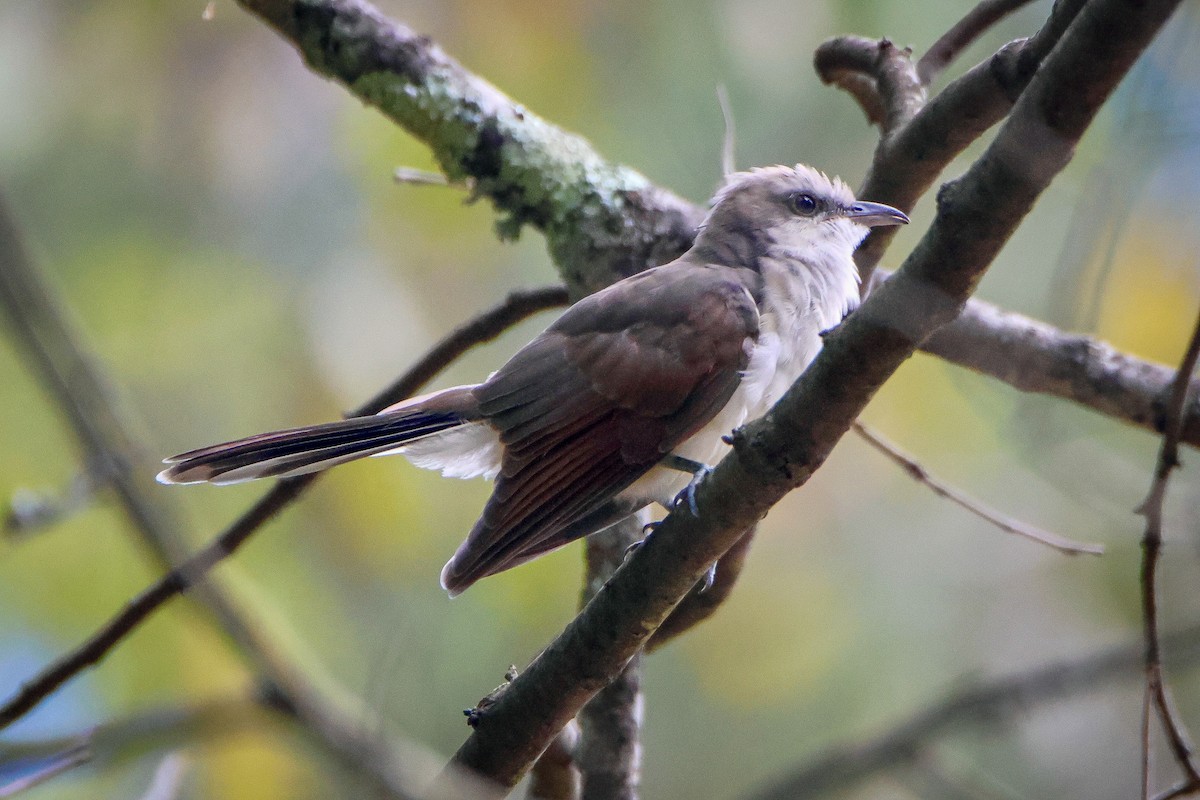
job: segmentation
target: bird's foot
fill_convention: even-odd
[[[628,560],[636,551],[640,549],[648,538],[661,523],[661,521],[653,521],[644,525],[642,529],[642,534],[643,538],[630,544],[625,551],[622,559],[622,563]]]
[[[686,504],[693,516],[698,517],[699,511],[696,499],[696,491],[699,484],[714,470],[706,465],[696,463],[696,469],[692,471],[693,477],[686,487],[677,495],[673,503],[673,507],[678,507]]]

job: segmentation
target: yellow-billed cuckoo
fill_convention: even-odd
[[[821,347],[820,333],[838,324],[858,300],[858,275],[851,255],[871,226],[907,223],[906,215],[890,206],[856,200],[846,184],[803,165],[766,167],[732,175],[717,196],[690,249],[674,261],[626,278],[576,303],[483,383],[450,388],[402,402],[373,416],[262,434],[172,457],[158,479],[165,483],[234,483],[258,478],[296,476],[367,456],[401,453],[419,467],[439,469],[448,477],[496,477],[495,488],[475,526],[441,573],[442,587],[455,596],[480,578],[505,570],[614,523],[654,501],[669,507],[728,448],[722,438],[741,424],[766,412],[806,368]]]

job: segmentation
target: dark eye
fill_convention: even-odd
[[[811,217],[817,213],[819,206],[818,201],[810,194],[801,192],[788,195],[787,202],[791,211],[800,216]]]

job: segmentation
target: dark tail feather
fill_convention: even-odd
[[[320,470],[363,457],[380,454],[404,444],[468,422],[462,415],[451,411],[407,410],[267,433],[195,450],[164,460],[170,466],[158,475],[159,482],[170,484],[207,482],[217,484],[234,483],[267,477],[290,477]]]

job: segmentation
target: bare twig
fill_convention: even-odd
[[[753,800],[810,800],[848,790],[893,767],[913,761],[937,739],[960,727],[1002,724],[1028,708],[1062,697],[1094,691],[1115,679],[1136,674],[1143,663],[1143,645],[1131,644],[1052,664],[1005,678],[977,683],[954,692],[873,737],[837,745],[752,795]],[[1183,667],[1200,663],[1200,625],[1166,637]]]
[[[736,171],[736,127],[731,105],[727,90],[724,84],[719,84],[716,88],[716,94],[724,122],[724,128],[722,142],[722,157],[721,162],[722,176],[726,177]]]
[[[96,663],[147,617],[170,599],[192,586],[214,566],[235,551],[260,527],[293,501],[316,479],[319,473],[280,481],[251,508],[206,547],[189,558],[137,597],[79,647],[63,656],[21,687],[17,694],[0,707],[0,728],[6,727],[83,669]],[[395,382],[350,415],[355,416],[375,413],[409,395],[468,349],[495,337],[516,322],[542,310],[562,304],[566,296],[562,287],[549,287],[525,292],[514,292],[505,301],[480,315],[445,338]]]
[[[1036,527],[999,513],[932,475],[920,464],[861,422],[856,422],[853,427],[854,431],[873,448],[901,467],[909,477],[925,486],[935,494],[946,499],[1004,532],[1024,537],[1069,555],[1087,554],[1100,555],[1105,551],[1103,545],[1082,543]]]
[[[640,656],[633,656],[619,674],[581,709],[576,718],[581,732],[574,760],[580,771],[582,800],[637,800],[641,776],[641,739],[643,718],[642,663]],[[643,538],[643,514],[637,514],[606,530],[588,537],[585,542],[586,571],[579,606],[584,607],[621,566],[631,546]]]
[[[917,72],[922,84],[928,87],[954,59],[988,29],[1009,14],[1030,2],[1030,0],[982,0],[956,24],[934,43],[917,64]]]
[[[1177,371],[1121,353],[1105,342],[1086,336],[1067,332],[974,298],[953,322],[936,332],[922,347],[924,351],[1002,381],[1023,392],[1038,393],[1069,400],[1100,413],[1150,431],[1163,432],[1167,400]],[[1185,406],[1180,441],[1200,448],[1200,379],[1192,379],[1191,401]]]
[[[0,786],[0,798],[9,798],[40,785],[72,769],[90,761],[93,755],[87,740],[73,745],[44,759],[44,763],[32,772]]]
[[[1137,510],[1147,521],[1142,539],[1141,592],[1145,646],[1146,691],[1142,723],[1142,797],[1147,800],[1151,797],[1151,716],[1155,713],[1162,725],[1174,759],[1185,775],[1184,791],[1200,790],[1200,771],[1184,722],[1174,706],[1163,672],[1157,601],[1157,569],[1163,542],[1163,517],[1165,496],[1171,472],[1179,466],[1178,449],[1182,426],[1183,413],[1200,353],[1200,316],[1172,385],[1167,408],[1163,439],[1149,493]]]
[[[906,124],[880,140],[869,171],[858,193],[858,197],[892,204],[907,213],[930,188],[947,165],[1010,111],[1047,55],[1059,41],[1084,4],[1084,0],[1061,0],[1053,6],[1048,19],[1032,38],[1011,43],[955,80],[929,102]],[[855,257],[863,282],[864,294],[873,286],[872,275],[895,234],[894,228],[875,228],[855,253]]]

